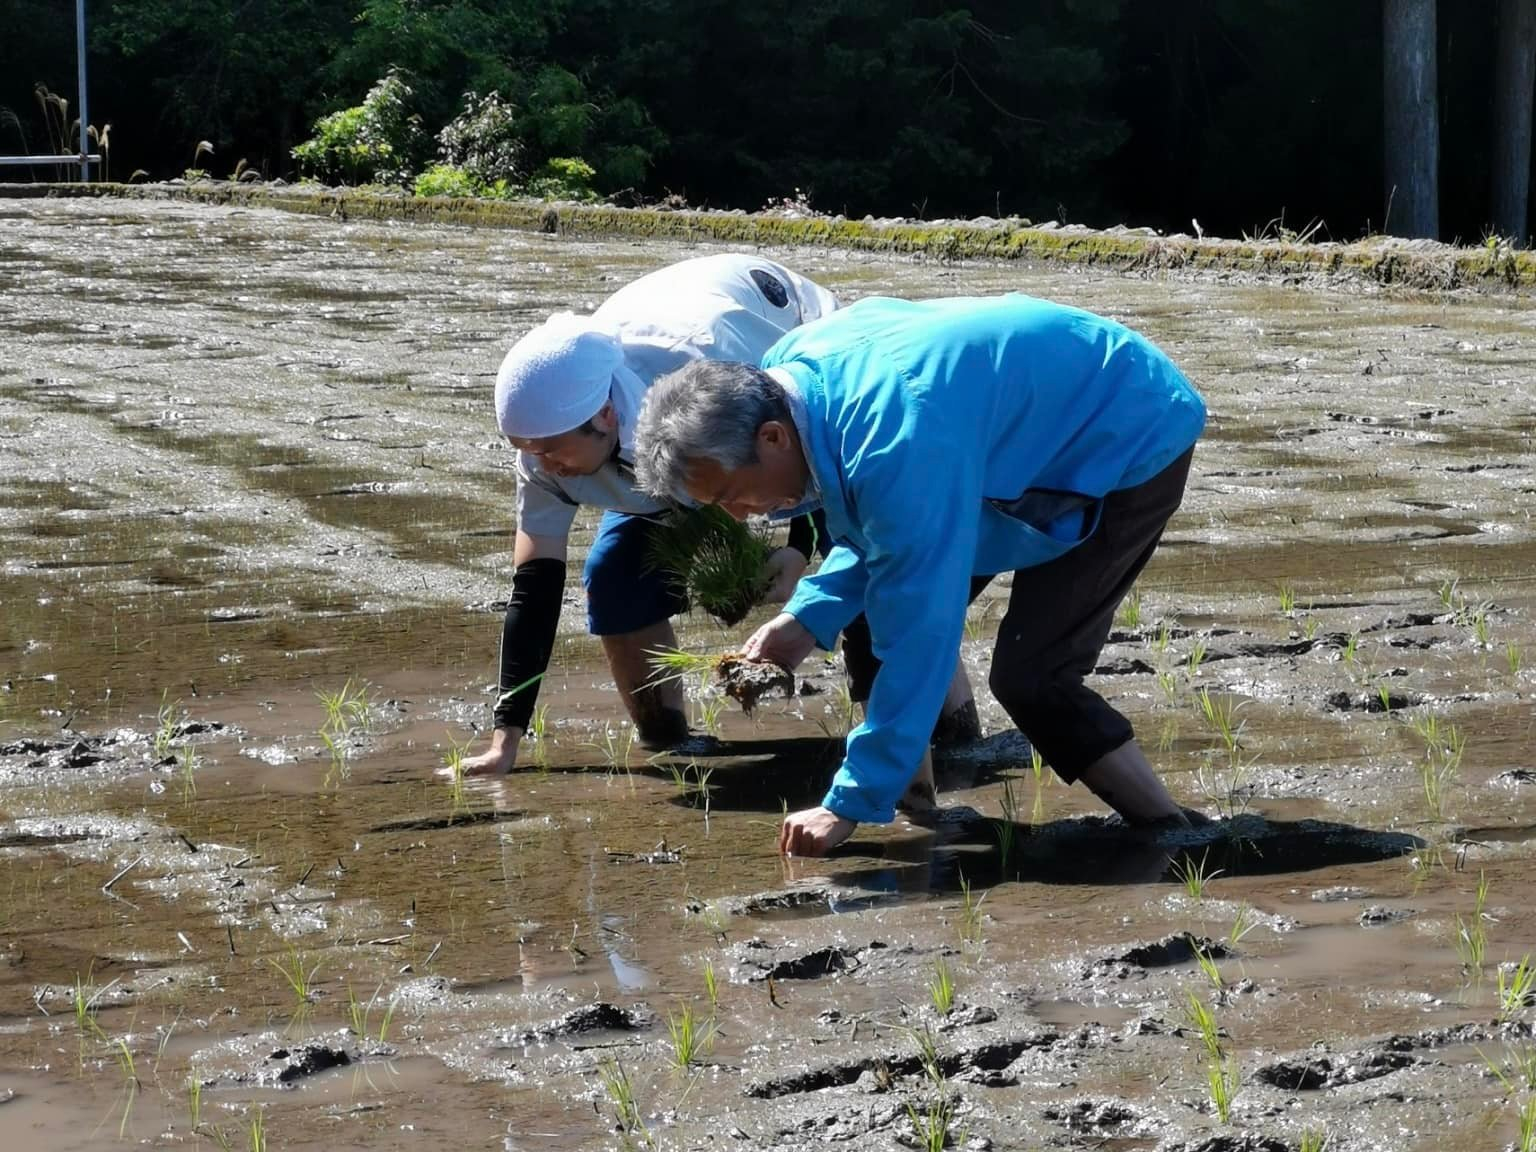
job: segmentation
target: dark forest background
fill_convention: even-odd
[[[296,175],[292,149],[311,135],[317,117],[355,105],[393,67],[407,80],[428,163],[437,132],[461,109],[464,91],[498,91],[511,105],[527,160],[568,155],[590,163],[596,192],[654,199],[673,193],[698,206],[755,208],[800,191],[821,212],[934,217],[1013,214],[1097,225],[1125,223],[1232,236],[1258,232],[1279,216],[1295,232],[1321,219],[1320,237],[1347,238],[1382,229],[1389,196],[1384,185],[1383,0],[975,0],[962,6],[918,0],[95,0],[89,6],[90,124],[110,127],[111,177],[169,178],[193,166],[227,177],[239,162],[268,177]],[[1439,235],[1477,243],[1491,228],[1500,2],[1440,2],[1433,33],[1438,83]],[[75,103],[75,28],[70,0],[0,0],[0,119],[0,153],[50,151],[37,83]]]

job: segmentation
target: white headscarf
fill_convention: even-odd
[[[495,396],[498,423],[501,434],[526,440],[554,436],[581,426],[612,399],[619,419],[621,450],[632,450],[633,430],[645,385],[625,364],[622,346],[616,333],[590,317],[567,313],[557,313],[517,341],[505,356],[498,373]]]

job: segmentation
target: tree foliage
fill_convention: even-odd
[[[241,159],[268,176],[295,175],[294,150],[323,118],[365,106],[370,88],[397,69],[423,131],[395,175],[427,169],[433,140],[466,111],[466,93],[496,93],[504,138],[519,183],[545,178],[653,197],[675,192],[696,203],[752,208],[801,188],[818,209],[855,215],[1010,215],[1191,230],[1195,216],[1210,233],[1256,232],[1282,216],[1296,230],[1321,217],[1331,235],[1353,235],[1382,222],[1382,54],[1379,4],[1312,0],[1037,0],[820,0],[305,0],[111,0],[92,7],[92,123],[112,122],[113,171],[178,175],[200,139],[213,143],[221,176]],[[1476,239],[1487,222],[1495,4],[1439,4],[1443,231]],[[0,0],[0,109],[0,148],[44,139],[31,91],[39,81],[73,101],[73,25],[68,12],[43,0]],[[366,164],[336,150],[326,161],[338,178],[362,178]],[[345,116],[327,127],[360,140],[368,132]],[[466,155],[438,158],[467,170],[481,163]],[[593,170],[589,178],[555,164],[579,160]]]

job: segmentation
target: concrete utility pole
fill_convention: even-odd
[[[1438,195],[1439,137],[1437,90],[1436,0],[1383,0],[1385,187],[1387,210],[1384,231],[1401,236],[1437,238],[1439,218]]]
[[[1536,0],[1500,0],[1495,85],[1495,102],[1493,164],[1493,222],[1496,233],[1523,247],[1530,236],[1528,219],[1532,124],[1533,83],[1536,79]]]

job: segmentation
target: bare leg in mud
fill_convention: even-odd
[[[675,649],[679,644],[670,621],[664,620],[637,631],[601,637],[601,641],[622,702],[637,730],[640,743],[649,748],[666,748],[687,738],[688,732],[682,683],[675,679],[653,683],[654,669],[647,653],[661,649]]]

